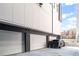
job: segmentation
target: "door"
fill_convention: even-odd
[[[8,55],[12,54],[21,53],[22,51],[22,36],[21,38],[22,34],[18,32],[6,31],[0,30],[0,55]]]
[[[34,50],[44,48],[46,47],[46,36],[39,35],[31,34],[30,37],[30,50]]]

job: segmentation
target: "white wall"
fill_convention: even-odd
[[[49,4],[44,4],[42,8],[40,10],[40,30],[41,28],[43,32],[44,31],[52,33],[52,6]]]
[[[13,18],[13,24],[20,25],[20,26],[24,26],[24,18],[25,20],[24,16],[25,18],[24,12],[25,14],[24,8],[25,10],[24,5],[26,4],[22,3],[16,3],[12,4],[13,6],[13,15],[12,20]]]
[[[60,27],[60,22],[58,18],[59,16],[58,12],[59,14],[59,12],[57,8],[56,4],[53,4],[53,33],[58,35],[62,34],[59,32],[61,32]]]
[[[0,4],[0,21],[2,21],[14,24],[27,27],[39,30],[47,32],[52,33],[52,8],[51,4],[43,3],[42,7],[40,7],[38,3],[27,3],[25,4],[21,3],[7,4],[3,3],[5,4],[1,3],[3,4]],[[57,8],[56,6],[54,9],[53,7],[53,33],[56,34],[60,34],[60,23],[58,19],[58,15]]]
[[[13,9],[12,4],[6,4],[8,3],[3,4],[5,3],[0,3],[0,21],[2,21],[12,23],[12,7]]]
[[[34,4],[28,4],[30,3],[26,4],[25,5],[25,26],[30,28],[37,29],[38,29],[39,25],[40,27],[39,21],[40,23],[39,17],[40,19],[39,11],[40,9],[38,5]]]
[[[5,31],[1,30],[0,31],[0,55],[8,55],[16,53],[18,53],[22,52],[22,38],[21,40],[22,34],[18,32]]]
[[[41,8],[38,3],[27,3],[25,4],[21,3],[7,4],[3,3],[1,4],[0,5],[0,21],[2,21],[17,25],[23,26],[35,29],[46,32],[52,33],[52,12],[51,5],[49,4],[43,4],[43,5]]]
[[[50,4],[43,4],[42,8],[41,6],[40,8],[39,4],[26,4],[25,7],[25,26],[31,28],[39,30],[46,32],[50,32],[51,34],[52,30],[52,14],[51,11],[52,13],[51,6]]]

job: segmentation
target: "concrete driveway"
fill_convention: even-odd
[[[14,55],[12,56],[79,56],[79,47],[66,46],[64,47],[63,47],[60,49],[48,48],[41,49],[37,50],[24,53],[22,53]]]

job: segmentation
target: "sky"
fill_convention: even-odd
[[[61,5],[62,7],[62,16],[61,29],[62,31],[67,30],[71,28],[76,28],[76,4],[67,4],[65,3]]]

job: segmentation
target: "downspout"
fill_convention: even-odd
[[[53,32],[53,3],[52,5],[52,34]]]

